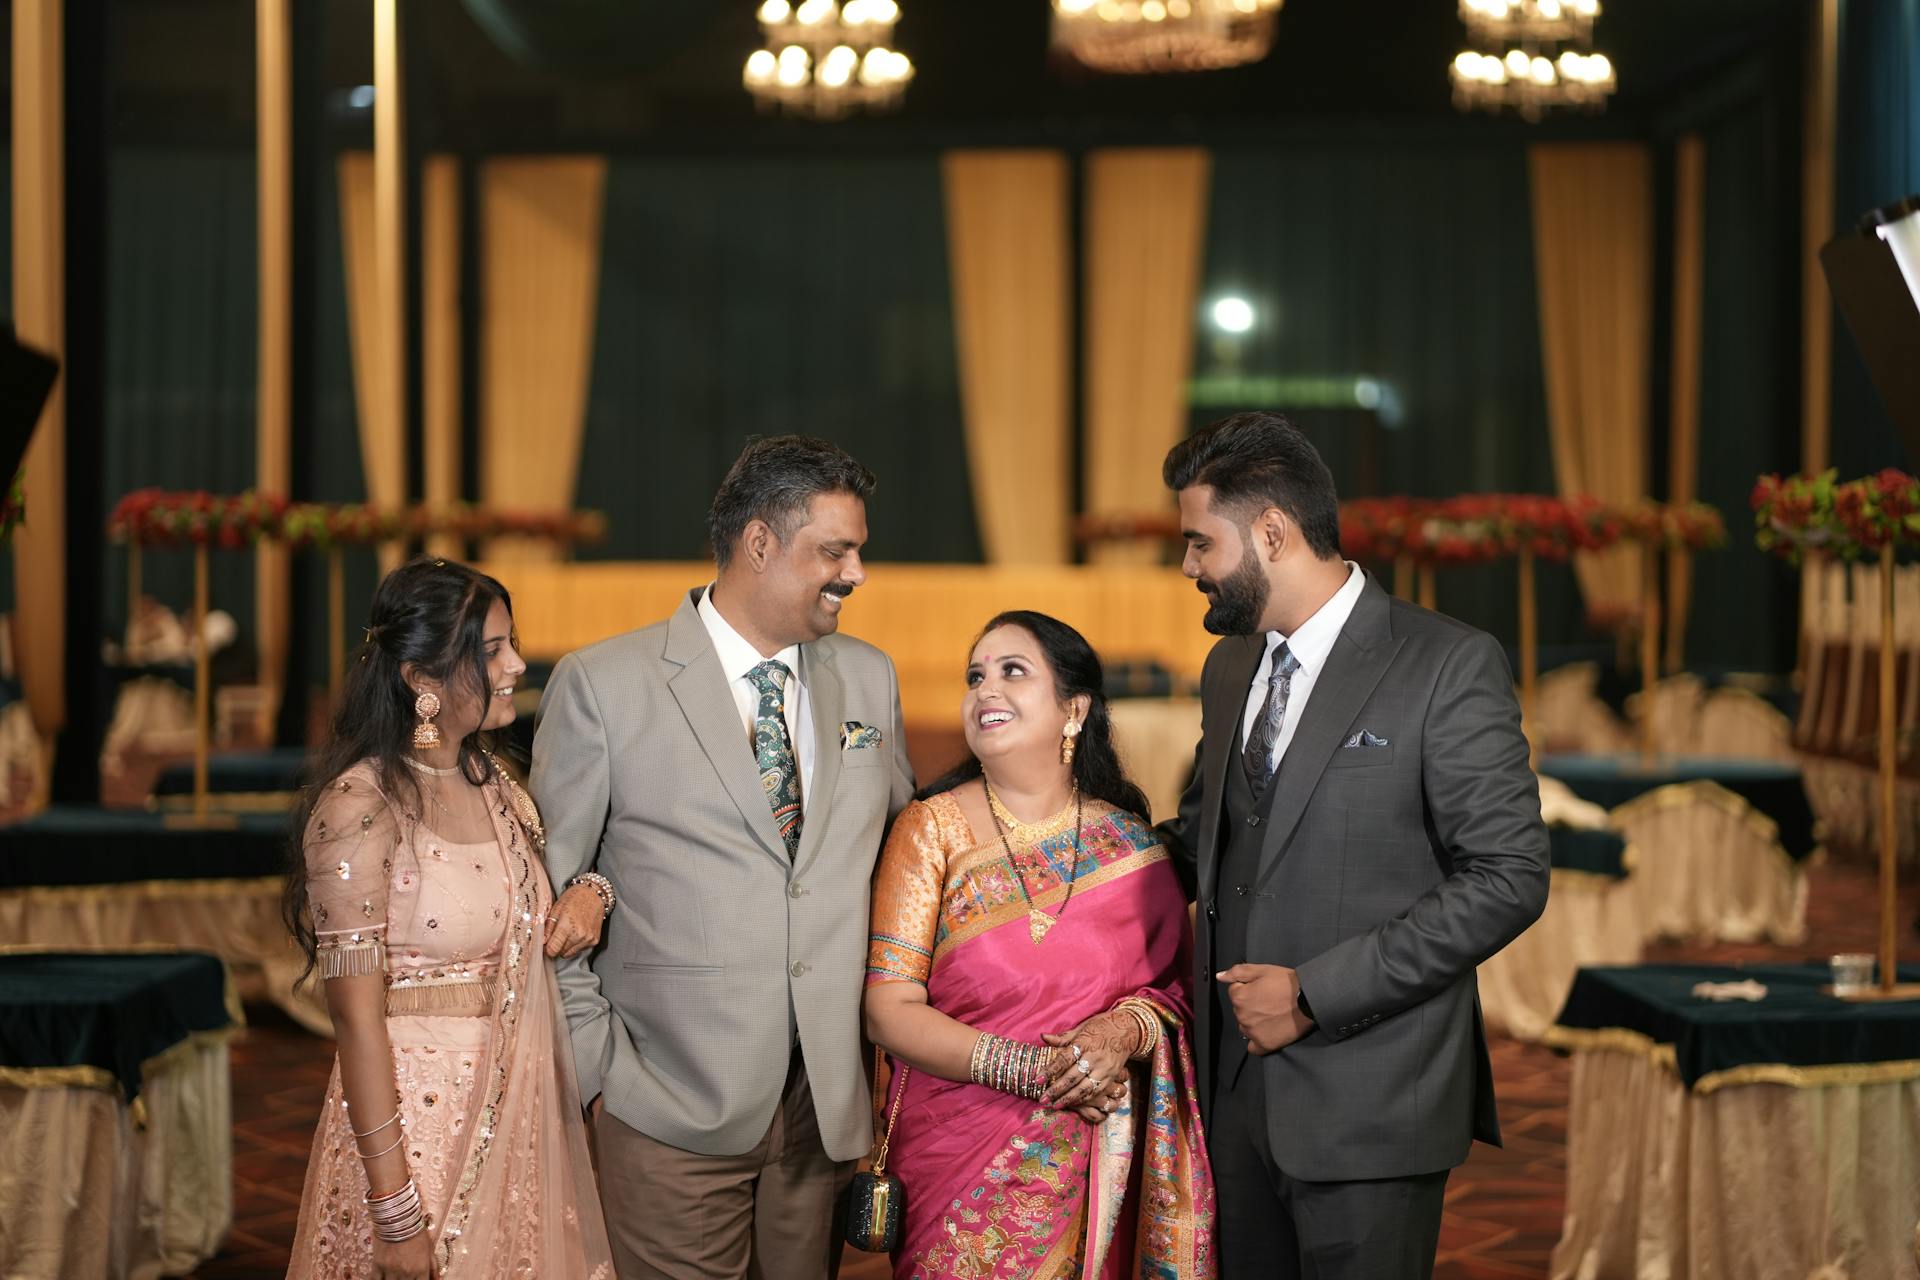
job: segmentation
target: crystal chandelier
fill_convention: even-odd
[[[1449,69],[1455,106],[1460,110],[1513,108],[1525,119],[1536,122],[1548,110],[1557,108],[1598,110],[1616,87],[1614,67],[1605,55],[1590,52],[1591,28],[1600,8],[1598,0],[1459,0],[1459,15],[1473,45],[1505,50],[1499,54],[1462,51]]]
[[[1087,67],[1102,72],[1131,74],[1212,70],[1254,63],[1266,57],[1272,48],[1276,15],[1284,0],[1053,0],[1053,43]]]
[[[747,58],[742,81],[759,105],[821,120],[840,119],[861,108],[884,110],[898,105],[915,70],[908,57],[890,47],[893,29],[901,13],[894,0],[804,0],[796,6],[788,0],[764,0],[756,13],[766,45]]]

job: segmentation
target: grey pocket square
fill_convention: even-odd
[[[1349,738],[1343,745],[1343,749],[1376,748],[1386,747],[1390,745],[1389,740],[1363,730]]]

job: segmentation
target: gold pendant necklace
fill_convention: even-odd
[[[1028,906],[1030,939],[1037,947],[1063,914],[1071,898],[1081,857],[1082,803],[1076,782],[1071,799],[1074,816],[1074,857],[1071,862],[1059,915],[1046,913],[1037,907],[1026,887],[1023,873],[1015,860],[1008,836],[1008,828],[1024,825],[1002,805],[983,773],[982,779],[992,816],[1015,882]]]

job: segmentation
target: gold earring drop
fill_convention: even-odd
[[[1081,726],[1077,720],[1070,719],[1064,724],[1061,748],[1061,762],[1066,765],[1071,765],[1075,755],[1077,744],[1077,737],[1081,731]]]
[[[441,711],[441,703],[437,696],[429,691],[420,691],[413,706],[419,722],[414,729],[413,744],[416,749],[427,749],[438,745],[442,737],[432,720]]]

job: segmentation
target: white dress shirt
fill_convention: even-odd
[[[1251,680],[1241,727],[1241,749],[1243,754],[1252,728],[1262,714],[1269,692],[1275,652],[1284,640],[1299,666],[1290,679],[1287,705],[1274,747],[1273,764],[1277,769],[1296,730],[1320,674],[1363,589],[1366,576],[1354,562],[1346,562],[1349,572],[1346,582],[1323,605],[1288,638],[1275,631],[1267,633],[1265,653]]]
[[[760,695],[747,673],[768,659],[738,633],[715,606],[711,583],[702,594],[696,609],[709,634],[740,715],[748,747],[751,753]],[[785,685],[784,710],[789,739],[794,748],[801,781],[801,802],[803,819],[811,791],[812,767],[816,745],[807,692],[802,651],[799,645],[790,645],[771,656],[782,663],[792,672]]]

